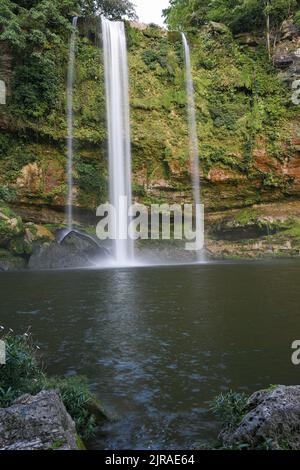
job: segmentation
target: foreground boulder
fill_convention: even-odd
[[[42,391],[35,396],[28,395],[24,395],[15,401],[13,405],[7,408],[0,409],[0,450],[52,450],[50,449],[71,450],[78,449],[76,431],[74,422],[68,413],[58,393],[54,390]]]
[[[300,386],[286,386],[280,385],[273,389],[258,391],[251,396],[248,401],[245,409],[246,413],[239,425],[234,429],[226,429],[221,433],[220,438],[225,447],[232,447],[244,445],[251,449],[266,448],[274,450],[287,449],[300,450]]]

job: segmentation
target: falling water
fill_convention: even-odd
[[[186,82],[187,102],[189,130],[189,144],[190,160],[192,180],[193,190],[193,196],[196,213],[196,217],[201,217],[196,207],[200,207],[201,198],[200,191],[199,159],[199,154],[196,119],[196,112],[194,94],[194,89],[191,68],[190,51],[186,36],[182,32],[182,38],[184,47],[186,71]]]
[[[126,35],[123,22],[113,22],[102,18],[102,29],[105,76],[106,99],[108,134],[109,164],[110,202],[116,210],[116,216],[112,222],[114,226],[114,256],[117,264],[126,265],[133,261],[133,241],[128,239],[128,210],[131,205],[132,198],[131,181],[131,158],[129,112],[129,92]]]
[[[68,229],[72,231],[73,223],[73,98],[74,76],[75,55],[75,51],[77,27],[77,23],[78,17],[74,17],[72,22],[73,30],[71,34],[69,49],[69,61],[68,65],[67,88],[67,125],[68,129],[67,144],[67,183],[68,187],[66,211],[67,213],[67,221]]]

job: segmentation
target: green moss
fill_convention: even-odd
[[[284,229],[284,235],[286,235],[296,239],[296,240],[300,241],[300,220],[293,220],[295,221],[288,222],[288,227],[285,231]]]
[[[2,248],[0,250],[0,259],[10,259],[11,257],[12,256],[10,251]]]
[[[235,215],[235,220],[241,225],[247,225],[252,223],[257,222],[258,214],[257,210],[250,208],[246,209],[244,209],[239,212]]]
[[[60,440],[58,439],[54,441],[53,442],[49,450],[57,450],[61,448],[65,443],[63,440]]]
[[[32,247],[23,237],[19,237],[12,240],[9,245],[9,249],[12,254],[17,255],[30,255],[32,252]]]
[[[84,445],[83,441],[79,435],[76,435],[76,443],[79,451],[80,450],[86,450],[86,446]]]

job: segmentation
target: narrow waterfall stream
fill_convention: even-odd
[[[194,201],[196,217],[201,217],[200,211],[199,209],[201,201],[200,183],[199,164],[199,152],[197,132],[196,109],[195,104],[194,89],[191,66],[190,50],[188,42],[185,34],[181,32],[184,49],[185,58],[186,76],[187,109],[188,111],[189,139],[189,144],[190,162]],[[201,226],[201,230],[205,229]]]
[[[73,30],[71,34],[69,49],[68,76],[67,74],[67,126],[68,130],[67,139],[67,186],[68,188],[66,210],[67,222],[68,229],[72,231],[73,225],[73,139],[73,97],[74,79],[75,57],[75,52],[77,28],[78,17],[74,17],[72,22]]]
[[[113,242],[113,254],[117,265],[130,265],[134,258],[133,241],[128,239],[128,225],[129,221],[128,210],[132,203],[131,172],[130,120],[129,111],[129,88],[128,77],[127,48],[124,23],[117,21],[109,21],[102,17],[101,21],[102,25],[103,49],[104,59],[108,138],[110,203],[115,209],[115,216],[113,222],[113,231],[115,235]]]

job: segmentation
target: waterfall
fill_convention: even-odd
[[[67,138],[67,187],[68,187],[66,208],[67,222],[68,229],[72,231],[73,225],[73,97],[74,77],[75,55],[75,51],[77,27],[77,23],[78,17],[74,17],[72,23],[73,29],[71,35],[69,47],[69,60],[68,64],[67,87],[67,127],[68,131]]]
[[[128,210],[132,202],[131,175],[131,162],[129,100],[128,68],[127,59],[127,49],[124,22],[110,21],[102,17],[102,30],[105,76],[106,102],[108,134],[109,168],[109,178],[110,202],[116,210],[116,216],[113,221],[114,239],[114,256],[117,263],[121,265],[129,264],[133,259],[133,241],[128,239],[128,225],[129,221]]]
[[[201,201],[200,186],[199,163],[199,153],[197,131],[195,101],[194,94],[194,90],[191,67],[190,50],[185,34],[181,32],[185,55],[186,77],[187,107],[188,111],[189,137],[189,145],[190,161],[192,180],[193,192],[193,196],[196,213],[196,217],[200,217],[197,207],[199,207]]]

